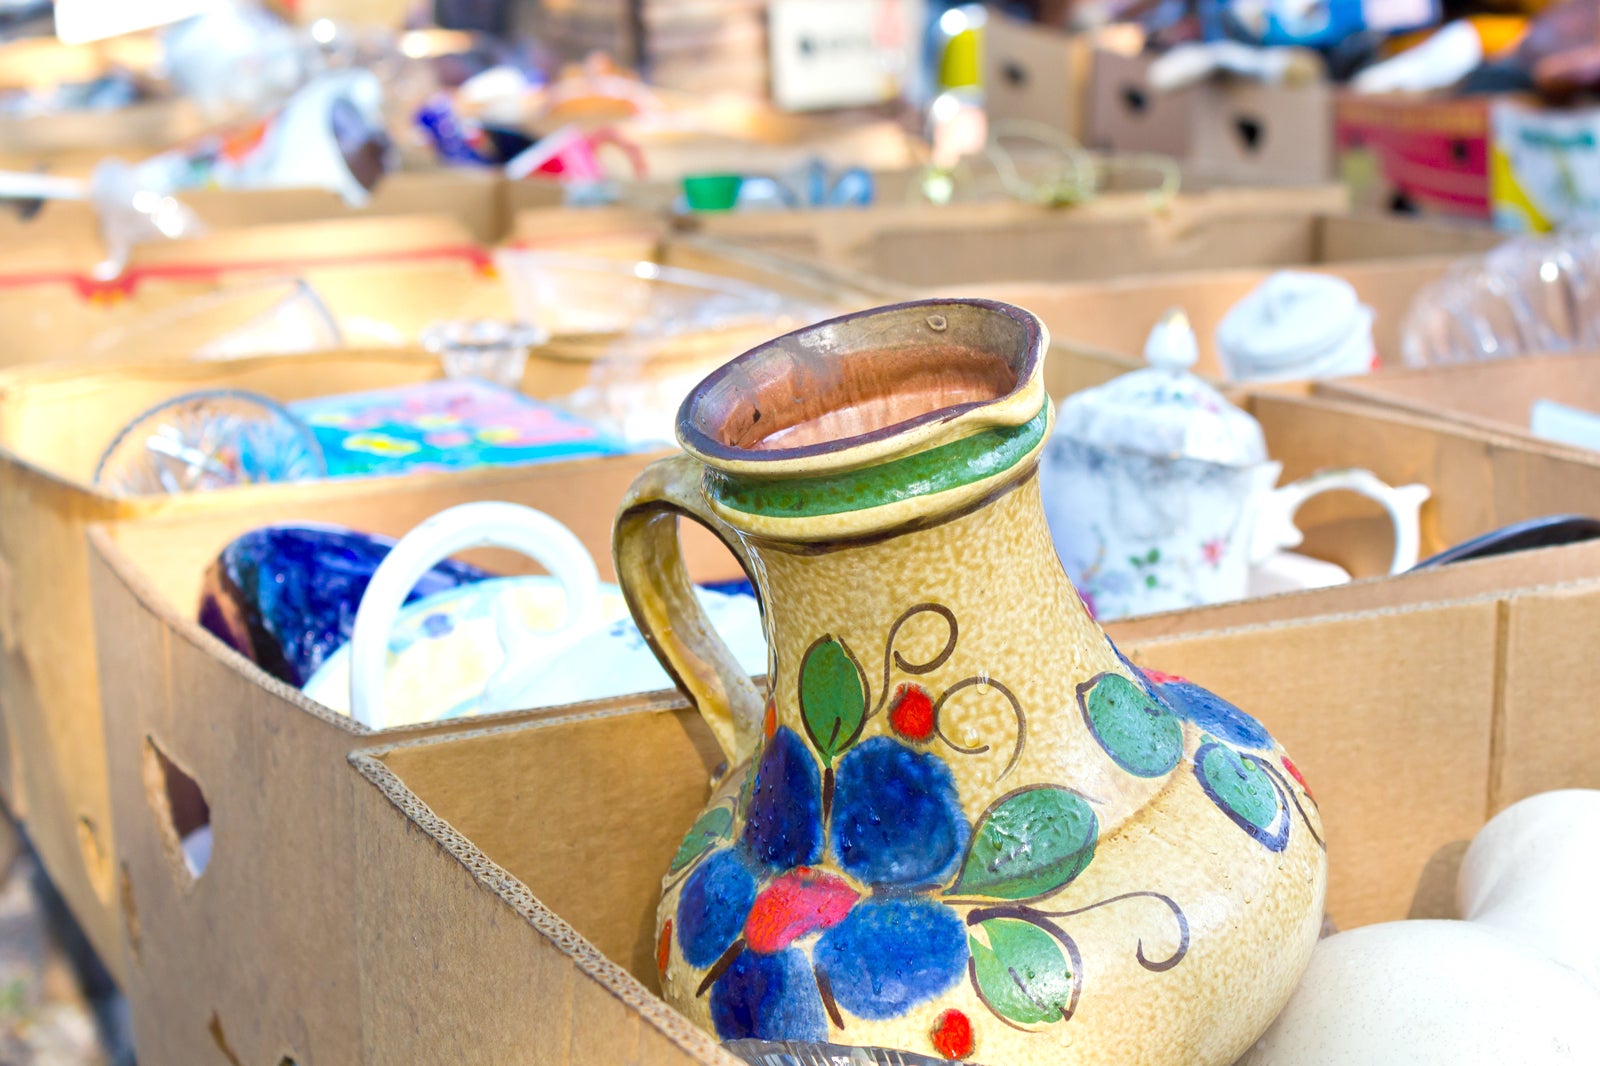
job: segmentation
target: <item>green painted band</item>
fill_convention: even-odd
[[[1034,418],[1019,426],[991,428],[935,448],[878,465],[829,476],[770,479],[742,477],[714,470],[708,471],[706,487],[713,499],[727,509],[772,518],[810,518],[863,510],[956,489],[1004,473],[1035,449],[1043,438],[1049,423],[1049,399]]]

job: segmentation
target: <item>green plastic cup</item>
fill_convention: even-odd
[[[700,212],[730,211],[737,204],[743,180],[742,174],[708,174],[685,176],[682,183],[685,196],[690,210]]]

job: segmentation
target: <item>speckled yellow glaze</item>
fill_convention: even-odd
[[[714,1033],[707,966],[691,966],[669,922],[681,913],[680,896],[707,854],[739,850],[746,830],[741,792],[775,729],[808,736],[800,702],[802,662],[819,637],[836,638],[859,660],[869,708],[849,752],[880,736],[947,765],[972,839],[997,800],[1036,785],[1070,790],[1087,801],[1099,823],[1092,861],[1058,891],[1016,902],[979,899],[951,888],[952,876],[916,892],[960,917],[975,945],[986,936],[972,916],[1019,905],[1071,941],[1077,990],[1069,1008],[1048,1020],[1018,1025],[985,1001],[972,965],[953,985],[889,1018],[869,1020],[831,1003],[825,1039],[1003,1066],[1070,1063],[1229,1064],[1259,1036],[1289,996],[1306,965],[1321,923],[1327,861],[1316,807],[1277,745],[1242,749],[1270,767],[1288,824],[1286,845],[1276,851],[1242,829],[1202,787],[1192,763],[1207,731],[1184,719],[1181,757],[1169,771],[1142,778],[1123,769],[1091,730],[1078,691],[1101,674],[1121,675],[1148,693],[1167,681],[1139,675],[1123,661],[1085,610],[1056,558],[1041,508],[1034,448],[1008,470],[973,488],[930,494],[876,513],[789,519],[781,530],[707,501],[701,476],[714,457],[678,457],[644,477],[618,519],[618,567],[630,604],[666,664],[716,727],[731,765],[707,805],[731,810],[731,826],[691,861],[693,834],[666,879],[657,923],[665,1000]],[[671,537],[649,520],[686,512],[711,523],[738,549],[762,595],[771,654],[771,709],[762,720],[766,694],[740,688],[719,663],[707,633],[676,596]],[[935,426],[945,439],[971,433],[998,418],[1020,426],[1044,402],[1038,369],[1046,339],[1039,327],[1012,394]],[[910,740],[891,725],[891,695],[907,682],[945,694],[933,735]],[[866,900],[876,897],[828,848],[812,866]],[[786,946],[810,959],[829,925],[822,924]],[[970,1023],[971,1041],[948,1040],[951,1009]],[[750,867],[763,887],[784,871]],[[830,455],[836,470],[848,441]]]

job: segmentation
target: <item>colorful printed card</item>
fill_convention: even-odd
[[[291,411],[312,429],[326,456],[329,477],[389,475],[430,470],[451,470],[488,465],[518,465],[560,459],[614,455],[630,450],[624,443],[578,417],[515,392],[475,379],[453,379],[397,388],[315,398],[288,405]]]

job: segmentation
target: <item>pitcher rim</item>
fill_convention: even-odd
[[[1039,403],[1049,404],[1042,385],[1042,368],[1049,332],[1036,314],[1016,305],[988,298],[932,297],[888,304],[849,312],[781,334],[743,352],[705,377],[682,402],[676,417],[676,434],[683,449],[711,467],[773,478],[804,470],[839,469],[918,449],[933,442],[994,426],[1021,426],[1037,417]],[[752,448],[725,444],[696,424],[696,416],[711,391],[749,366],[826,328],[905,312],[955,307],[980,309],[1019,324],[1024,333],[1014,384],[1005,392],[989,398],[956,403],[851,436],[788,448]],[[1036,394],[1037,403],[1025,402]]]

